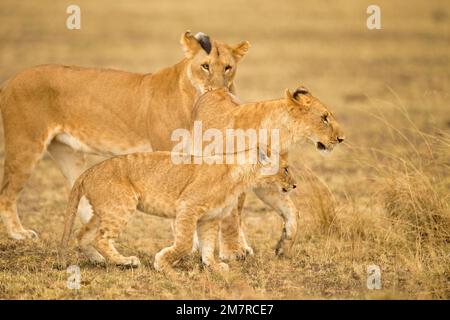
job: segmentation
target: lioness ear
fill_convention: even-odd
[[[250,43],[247,41],[243,41],[238,44],[232,47],[232,53],[236,61],[240,61],[245,55],[248,51],[250,47]]]
[[[181,44],[186,57],[189,58],[193,57],[198,51],[201,47],[198,41],[190,31],[188,30],[182,34],[180,41]]]
[[[203,49],[208,54],[210,54],[212,47],[211,41],[209,36],[201,32],[199,32],[194,36],[195,38]]]

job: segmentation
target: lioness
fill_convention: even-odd
[[[0,91],[0,103],[5,139],[5,158],[3,180],[0,191],[0,214],[10,238],[19,240],[37,236],[33,230],[24,229],[18,216],[16,202],[19,195],[38,161],[47,149],[71,185],[89,165],[84,160],[84,154],[89,153],[107,157],[141,151],[171,150],[170,134],[175,128],[189,128],[191,121],[190,117],[193,104],[198,96],[208,90],[219,88],[234,90],[233,80],[235,76],[238,63],[248,51],[249,43],[244,41],[236,45],[229,45],[214,41],[202,33],[195,35],[185,31],[180,39],[186,58],[173,66],[161,70],[153,74],[139,74],[113,70],[54,65],[39,66],[21,72],[7,82]],[[80,212],[85,222],[90,219],[91,211],[88,203],[83,198],[80,205]]]
[[[217,233],[217,221],[228,214],[236,204],[238,196],[243,192],[260,184],[275,183],[281,191],[287,192],[295,186],[287,168],[287,164],[282,162],[282,168],[274,175],[265,175],[260,172],[264,162],[262,159],[254,164],[174,164],[170,152],[154,152],[150,153],[138,153],[112,158],[90,168],[76,180],[69,198],[61,247],[61,256],[64,257],[76,214],[79,201],[82,196],[86,197],[92,205],[93,217],[78,234],[80,247],[90,260],[103,263],[106,259],[117,265],[139,266],[140,262],[136,256],[124,257],[114,247],[113,240],[117,237],[131,215],[137,208],[149,214],[175,219],[175,241],[173,245],[160,251],[156,256],[154,266],[159,271],[169,270],[173,264],[191,250],[195,229],[199,239],[203,264],[213,268],[218,266],[222,269],[228,267],[224,263],[216,264],[214,258],[215,237]]]
[[[251,128],[280,129],[281,149],[282,154],[288,151],[291,145],[305,139],[313,142],[318,150],[328,152],[332,150],[335,145],[344,141],[344,135],[334,116],[322,102],[311,94],[309,90],[301,86],[292,93],[286,90],[284,99],[241,104],[235,96],[224,88],[208,92],[199,97],[193,109],[193,119],[202,121],[203,130],[210,128],[225,130],[230,128],[247,130]],[[297,210],[289,196],[280,194],[269,185],[263,185],[254,189],[255,194],[264,202],[275,209],[284,218],[284,227],[282,235],[276,249],[278,255],[285,253],[291,245],[297,231]],[[251,254],[252,250],[247,243],[240,221],[240,212],[245,199],[245,193],[238,200],[238,208],[221,221],[220,236],[220,257],[224,260],[229,260],[246,254],[241,250],[243,249]]]

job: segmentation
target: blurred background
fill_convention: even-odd
[[[0,43],[1,81],[19,71],[38,64],[55,63],[115,68],[138,72],[151,72],[175,63],[183,57],[178,40],[182,32],[189,29],[195,32],[202,31],[214,38],[227,43],[236,43],[242,40],[249,40],[253,46],[240,69],[237,80],[240,96],[245,99],[261,99],[279,96],[283,89],[303,83],[332,105],[339,105],[358,94],[382,98],[388,96],[387,85],[402,93],[414,90],[444,90],[449,74],[449,4],[444,1],[410,1],[407,5],[402,1],[376,1],[381,9],[382,30],[368,30],[366,25],[368,1],[264,1],[212,1],[192,0],[187,2],[171,1],[63,1],[15,1],[3,0],[0,5],[1,24]],[[67,18],[66,9],[72,3],[81,7],[81,30],[69,30],[64,26]]]
[[[448,1],[432,0],[393,1],[383,0],[375,2],[381,9],[381,30],[367,30],[367,8],[374,1],[308,1],[290,0],[268,1],[211,1],[201,0],[179,1],[101,1],[1,0],[0,5],[0,83],[22,70],[40,64],[61,64],[111,68],[147,73],[174,64],[184,57],[178,40],[183,31],[203,32],[220,41],[233,44],[246,39],[253,45],[238,69],[236,81],[238,96],[245,101],[259,100],[280,97],[285,89],[304,85],[333,111],[346,132],[347,143],[325,159],[309,146],[302,146],[290,155],[303,185],[294,196],[300,212],[300,236],[291,259],[276,259],[272,250],[281,231],[281,219],[253,196],[246,203],[245,222],[250,242],[256,250],[256,256],[234,267],[236,271],[228,278],[212,278],[200,273],[176,283],[169,282],[152,270],[152,257],[161,247],[170,243],[170,225],[167,221],[138,214],[121,241],[122,251],[139,252],[147,259],[147,266],[133,273],[120,270],[103,271],[86,266],[84,273],[90,279],[82,293],[68,293],[64,286],[64,274],[50,268],[55,258],[55,243],[60,236],[67,191],[64,179],[48,157],[44,158],[23,194],[18,206],[25,225],[38,231],[42,240],[31,244],[20,244],[8,240],[4,229],[0,227],[0,298],[64,298],[97,297],[120,298],[225,298],[310,298],[374,297],[449,298],[449,224],[449,170],[450,5]],[[371,262],[380,265],[383,275],[383,293],[373,293],[365,287],[366,268]],[[67,6],[75,4],[81,7],[81,30],[66,29]]]

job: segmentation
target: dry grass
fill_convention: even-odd
[[[198,256],[184,260],[176,279],[170,279],[155,272],[152,266],[154,254],[171,242],[170,223],[165,220],[137,213],[118,243],[122,253],[140,255],[143,267],[136,270],[91,266],[73,247],[72,258],[80,264],[82,271],[82,288],[78,292],[66,288],[67,273],[55,267],[57,243],[61,236],[67,189],[64,179],[50,159],[45,157],[38,167],[19,201],[19,208],[24,224],[40,233],[39,241],[18,243],[7,239],[4,229],[0,227],[0,299],[97,299],[249,298],[298,299],[323,298],[407,298],[450,299],[450,180],[449,53],[449,6],[440,1],[412,1],[406,7],[395,1],[377,1],[382,9],[383,31],[368,31],[365,27],[366,1],[346,2],[289,1],[260,3],[255,1],[208,2],[200,0],[186,2],[120,1],[78,1],[82,9],[82,31],[69,31],[64,28],[66,1],[22,2],[3,0],[0,5],[0,82],[22,69],[42,63],[58,63],[118,68],[133,71],[148,72],[176,62],[182,57],[177,40],[183,30],[203,31],[229,43],[248,39],[254,45],[240,68],[237,83],[239,95],[245,100],[279,97],[284,89],[302,82],[330,106],[345,129],[348,142],[327,157],[322,157],[309,145],[298,147],[290,156],[302,186],[292,195],[299,209],[299,235],[290,258],[275,258],[274,249],[281,231],[281,219],[252,195],[245,205],[245,224],[249,240],[255,250],[255,256],[232,264],[232,271],[226,275],[211,274],[198,269]],[[382,290],[372,291],[366,288],[367,267],[372,264],[380,266],[382,274]]]

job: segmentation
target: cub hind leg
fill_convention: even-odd
[[[140,264],[140,260],[135,256],[126,257],[118,252],[114,245],[114,241],[120,234],[123,229],[126,225],[130,216],[135,212],[138,202],[133,192],[127,192],[123,189],[119,197],[112,196],[114,202],[107,202],[100,206],[94,206],[94,216],[98,216],[99,220],[94,239],[92,243],[95,249],[110,262],[117,265],[124,266],[138,267]]]
[[[76,179],[86,170],[99,161],[88,161],[86,156],[87,155],[79,151],[74,150],[69,146],[54,139],[53,140],[48,147],[47,150],[52,158],[56,163],[64,176],[67,180],[68,184],[72,187]],[[84,195],[80,200],[77,213],[82,223],[85,225],[79,234],[79,242],[80,248],[84,254],[88,257],[91,262],[98,263],[105,263],[105,258],[90,244],[93,240],[93,238],[98,221],[88,224],[92,217],[92,210],[89,202]]]
[[[99,219],[97,216],[93,216],[82,228],[79,232],[77,236],[79,245],[81,250],[88,259],[92,262],[101,264],[106,263],[106,259],[98,252],[92,244],[98,230],[99,223]]]

